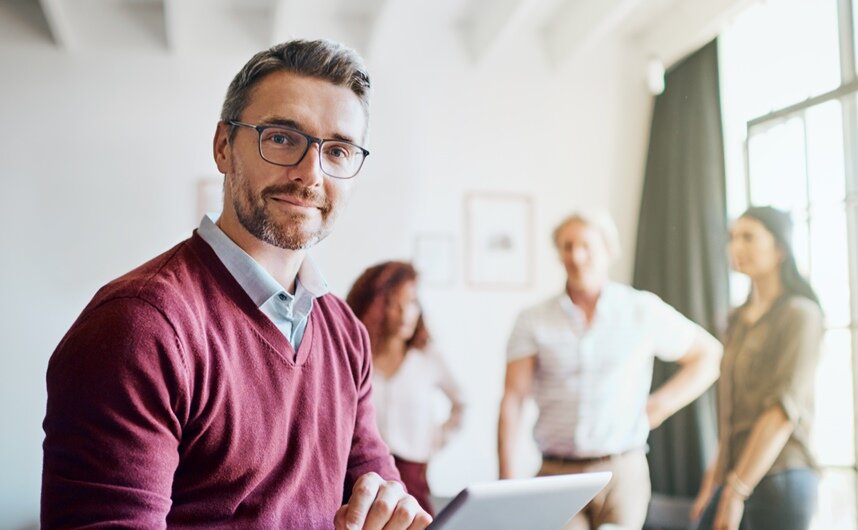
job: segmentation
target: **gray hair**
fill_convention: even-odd
[[[619,239],[619,234],[616,225],[611,217],[606,211],[599,209],[585,209],[576,211],[564,218],[554,229],[552,235],[553,240],[556,246],[561,231],[568,225],[572,223],[577,222],[584,224],[593,228],[600,234],[606,246],[609,256],[613,260],[619,258],[621,254],[621,247]]]
[[[274,46],[255,54],[234,77],[228,88],[221,112],[221,121],[238,120],[249,102],[251,92],[257,83],[268,74],[280,71],[285,71],[328,81],[335,85],[347,87],[358,97],[368,119],[369,112],[370,79],[366,68],[360,56],[353,50],[333,41],[327,40],[292,40]]]

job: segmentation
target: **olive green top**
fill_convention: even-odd
[[[734,469],[741,456],[755,423],[762,414],[776,405],[781,407],[794,428],[787,443],[767,474],[794,468],[817,467],[809,446],[809,436],[814,417],[814,383],[824,330],[823,315],[818,305],[805,297],[783,295],[772,304],[769,310],[754,323],[748,324],[742,317],[744,306],[739,308],[731,315],[727,331],[718,387],[719,433],[719,465],[716,475],[717,482],[722,482],[727,473]]]

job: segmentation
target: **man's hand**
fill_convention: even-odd
[[[386,481],[377,474],[370,472],[360,477],[355,484],[349,502],[341,507],[336,513],[334,521],[336,530],[424,530],[433,520],[419,505],[415,498],[407,494],[403,486],[397,481]]]
[[[667,410],[665,405],[658,395],[653,394],[649,396],[646,405],[646,413],[650,430],[653,430],[657,428],[670,416],[670,412]]]

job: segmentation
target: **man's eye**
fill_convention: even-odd
[[[345,159],[349,158],[351,154],[349,149],[344,146],[335,144],[327,147],[326,151],[326,155],[331,158],[340,159],[340,158]]]
[[[279,129],[267,129],[263,135],[262,140],[267,144],[274,146],[290,147],[300,145],[302,139],[298,135],[287,130]]]

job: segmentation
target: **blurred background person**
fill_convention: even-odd
[[[615,224],[604,211],[577,212],[563,220],[552,233],[559,257],[568,274],[563,292],[520,313],[508,342],[506,379],[499,420],[498,443],[500,479],[513,477],[513,459],[524,400],[533,392],[540,413],[533,432],[544,459],[539,475],[607,471],[614,472],[610,483],[573,521],[570,529],[608,528],[611,524],[630,529],[640,529],[644,523],[652,490],[645,450],[648,432],[701,394],[717,379],[722,347],[714,337],[653,294],[608,280],[609,267],[619,254],[619,241]],[[680,369],[662,386],[650,393],[654,357],[679,363]]]
[[[815,509],[818,479],[815,462],[810,449],[809,436],[814,417],[814,380],[824,332],[823,316],[817,296],[807,281],[798,272],[791,244],[792,223],[788,214],[769,207],[752,207],[735,222],[730,231],[729,250],[732,267],[751,278],[751,290],[746,302],[732,313],[729,320],[718,390],[719,426],[719,444],[715,462],[707,472],[692,513],[694,518],[700,517],[699,529],[799,530],[808,528]]]
[[[373,356],[373,399],[380,433],[389,446],[406,487],[426,511],[434,515],[427,478],[428,461],[460,426],[464,406],[458,384],[441,356],[433,350],[417,296],[417,272],[409,262],[388,261],[369,268],[356,280],[347,297],[347,303],[367,328]],[[451,406],[447,420],[441,424],[437,418],[435,397],[439,389],[448,398]]]

